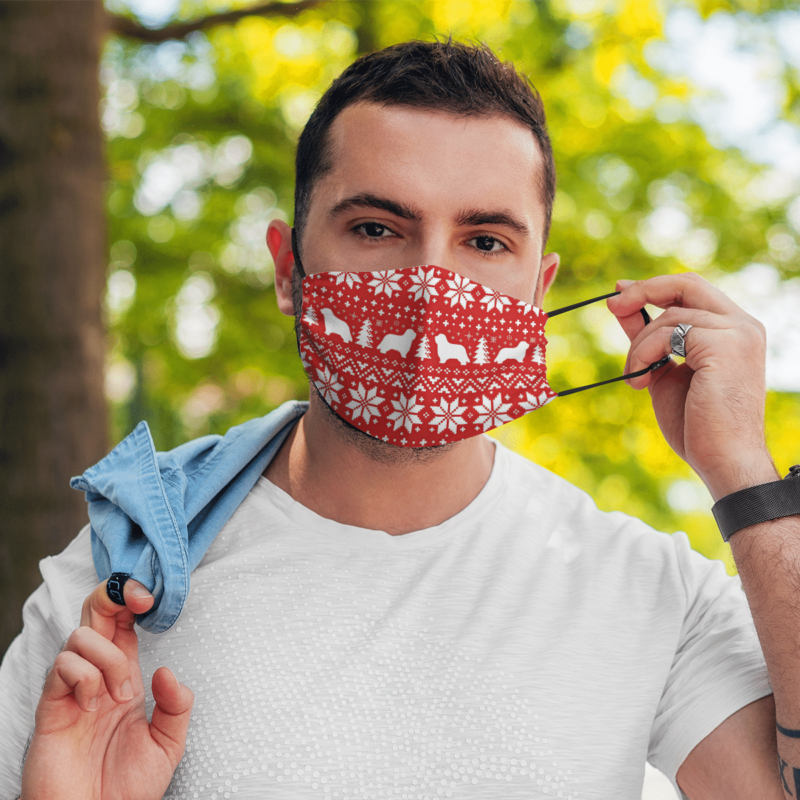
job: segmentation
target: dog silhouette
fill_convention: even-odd
[[[330,336],[334,334],[339,335],[342,340],[348,343],[352,341],[352,336],[349,327],[346,322],[336,317],[331,310],[327,308],[323,308],[321,312],[324,318],[325,330],[326,335]]]
[[[524,359],[527,351],[530,346],[528,342],[522,341],[512,348],[502,348],[495,359],[495,363],[503,363],[508,360],[515,360],[521,363]]]
[[[463,365],[469,363],[469,358],[466,350],[462,345],[455,343],[450,343],[444,334],[438,334],[435,338],[440,363],[444,363],[450,359],[454,359],[458,361]]]
[[[403,358],[405,358],[417,333],[412,329],[408,329],[401,335],[389,334],[385,335],[378,347],[379,352],[386,354],[390,350],[395,350],[399,352]]]

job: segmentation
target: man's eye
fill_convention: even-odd
[[[372,222],[368,222],[357,226],[354,230],[362,232],[367,238],[385,238],[392,233],[386,226],[379,223]]]
[[[493,237],[483,235],[485,236],[477,236],[470,240],[478,250],[485,252],[497,252],[505,247],[499,240]]]

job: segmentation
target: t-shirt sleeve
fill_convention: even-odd
[[[707,559],[691,549],[688,538],[683,532],[672,535],[678,566],[685,590],[684,618],[674,657],[663,691],[651,732],[648,761],[666,775],[680,794],[675,777],[680,766],[694,747],[730,716],[743,707],[771,693],[765,662],[757,637],[748,604],[739,579],[728,576],[722,562]]]
[[[15,798],[20,792],[22,762],[28,741],[33,729],[35,712],[46,676],[63,644],[79,623],[82,602],[98,582],[91,557],[88,525],[62,554],[41,560],[40,568],[44,581],[28,599],[23,609],[23,629],[8,648],[0,666],[0,789],[0,798]]]

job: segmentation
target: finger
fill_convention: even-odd
[[[640,311],[626,316],[617,316],[617,320],[630,341],[635,344],[640,337],[660,327],[669,326],[672,330],[679,324],[691,324],[708,328],[722,328],[730,325],[730,318],[716,313],[703,311],[675,306],[669,308],[663,313],[652,319],[650,323],[646,324]],[[688,320],[691,314],[692,321]]]
[[[126,602],[126,606],[121,606],[114,602],[108,595],[105,581],[99,584],[85,600],[82,608],[81,619],[81,625],[89,626],[96,630],[109,639],[113,638],[117,628],[132,629],[135,615],[143,613],[150,609],[154,601],[153,595],[140,583],[134,580],[128,580],[123,589],[123,595]]]
[[[96,709],[103,681],[102,675],[99,669],[73,651],[62,651],[57,657],[45,683],[41,699],[42,703],[58,702],[70,695],[74,695],[75,700],[80,709],[85,712],[90,712]]]
[[[617,288],[622,293],[608,299],[608,307],[615,315],[623,317],[632,315],[647,304],[652,304],[661,308],[678,307],[704,310],[722,314],[741,312],[741,309],[722,292],[695,273],[684,273],[677,275],[666,275],[635,282],[617,281]]]
[[[631,352],[647,337],[656,335],[663,336],[663,331],[667,331],[666,337],[668,342],[678,325],[691,325],[692,329],[699,328],[707,330],[723,330],[731,327],[731,317],[699,310],[673,307],[658,316],[640,330],[632,340]],[[672,352],[671,343],[668,350],[660,355],[659,358]]]
[[[120,648],[90,627],[82,626],[75,630],[69,638],[65,646],[65,650],[75,653],[98,669],[102,674],[105,687],[116,703],[129,702],[134,696],[129,658]]]
[[[686,367],[694,372],[710,363],[715,349],[719,349],[719,336],[731,338],[731,331],[720,328],[707,328],[697,324],[702,318],[702,314],[687,313],[684,309],[683,314],[686,318],[686,324],[692,325],[684,340],[686,353]],[[670,324],[649,326],[633,344],[628,357],[629,371],[634,372],[673,352],[671,338],[675,327]],[[652,386],[677,366],[673,364],[661,369],[630,380],[630,385],[636,389]]]
[[[617,316],[617,320],[630,341],[632,342],[639,334],[645,326],[645,323],[641,313],[637,312],[633,314],[625,316]]]
[[[194,696],[189,688],[179,683],[171,671],[165,667],[160,667],[154,675],[152,682],[152,692],[156,704],[152,716],[150,727],[151,737],[162,747],[175,768],[183,756]]]

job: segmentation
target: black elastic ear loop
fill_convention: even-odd
[[[638,377],[654,370],[658,369],[671,361],[671,356],[668,355],[658,361],[641,370],[614,378],[589,385],[565,390],[557,393],[558,397],[566,396],[572,394],[630,378]],[[616,291],[611,293],[570,305],[551,312],[547,312],[548,319],[558,315],[578,308],[590,304],[618,295],[620,291]],[[650,323],[652,319],[643,307],[640,311],[644,319],[646,325]]]
[[[301,277],[302,278],[307,277],[301,261],[299,255],[297,244],[297,239],[296,235],[295,228],[292,228],[292,249],[294,258],[294,262],[296,266]]]

